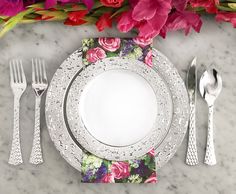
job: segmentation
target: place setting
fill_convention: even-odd
[[[47,69],[50,68],[45,60],[38,58],[32,58],[32,90],[35,94],[35,121],[31,155],[27,161],[22,161],[21,146],[21,122],[19,118],[19,113],[22,96],[27,86],[27,78],[24,73],[24,60],[13,59],[9,63],[10,84],[14,97],[14,110],[12,138],[12,143],[9,149],[9,157],[8,164],[13,165],[19,165],[24,162],[28,162],[34,165],[42,164],[48,160],[43,158],[42,141],[40,134],[40,111],[45,105],[45,112],[41,114],[46,120],[48,132],[55,147],[64,159],[81,174],[81,183],[156,183],[161,181],[161,175],[157,172],[175,155],[185,136],[188,140],[185,162],[188,166],[201,165],[215,165],[217,162],[215,154],[214,135],[214,123],[213,119],[214,103],[222,88],[222,80],[218,71],[211,66],[207,67],[205,72],[201,76],[200,80],[197,79],[198,66],[196,57],[192,60],[188,70],[186,80],[182,79],[176,68],[166,56],[152,46],[152,41],[146,41],[138,37],[130,38],[106,37],[82,39],[82,46],[75,51],[59,66],[49,83],[47,76]],[[195,112],[197,105],[196,101],[198,92],[206,102],[209,109],[206,150],[204,162],[198,159],[198,141]],[[46,96],[45,104],[41,103],[41,97]]]

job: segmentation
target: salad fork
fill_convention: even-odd
[[[10,155],[8,162],[9,164],[16,165],[23,163],[20,142],[19,122],[19,118],[20,100],[22,95],[26,89],[27,86],[26,79],[23,68],[22,61],[20,60],[14,60],[10,61],[10,83],[14,97],[14,115],[13,134],[12,144],[11,148]]]
[[[32,164],[38,164],[43,163],[43,159],[41,146],[40,133],[40,116],[41,98],[42,96],[46,90],[48,86],[48,83],[46,73],[45,63],[43,60],[39,59],[32,59],[32,87],[34,90],[36,96],[35,107],[35,122],[34,131],[33,144],[32,148],[29,162]]]

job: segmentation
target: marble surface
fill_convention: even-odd
[[[64,26],[58,23],[42,23],[19,26],[0,40],[0,194],[32,194],[63,194],[82,193],[86,194],[101,193],[105,194],[112,193],[139,194],[143,193],[178,194],[234,194],[236,190],[236,122],[235,118],[236,110],[236,34],[236,29],[232,28],[230,24],[216,24],[213,18],[205,16],[201,34],[193,33],[186,38],[182,32],[170,33],[165,41],[161,38],[155,38],[155,47],[165,54],[176,66],[183,79],[185,79],[187,66],[194,56],[198,56],[199,75],[204,70],[204,66],[215,65],[221,74],[224,82],[223,90],[216,104],[215,120],[216,130],[216,148],[218,163],[215,167],[210,167],[203,164],[204,151],[206,140],[207,116],[207,106],[198,93],[197,120],[197,130],[200,164],[195,167],[190,167],[184,164],[186,149],[186,138],[173,159],[159,171],[159,185],[142,185],[122,184],[108,185],[80,184],[80,173],[74,169],[63,159],[55,148],[49,137],[42,111],[42,140],[45,163],[37,167],[28,163],[32,142],[34,118],[34,94],[29,86],[22,100],[21,117],[21,137],[23,152],[24,164],[18,167],[8,166],[8,160],[12,134],[13,98],[9,85],[9,76],[8,61],[12,58],[23,58],[29,85],[31,80],[31,71],[30,58],[35,57],[44,57],[48,66],[48,78],[52,76],[61,63],[68,55],[81,46],[81,39],[86,37],[107,36],[118,36],[123,37],[132,36],[132,34],[120,34],[115,28],[99,34],[94,27],[86,26],[73,28]]]

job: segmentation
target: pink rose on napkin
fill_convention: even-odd
[[[154,157],[155,155],[155,151],[156,150],[152,149],[148,152],[148,154],[150,157]]]
[[[114,183],[115,181],[114,180],[114,176],[110,173],[106,174],[101,180],[102,183]]]
[[[86,54],[86,59],[87,57],[88,62],[94,63],[99,60],[102,59],[104,59],[106,56],[106,54],[104,50],[98,47],[90,49],[89,49]]]
[[[111,168],[111,172],[114,177],[114,178],[119,179],[126,178],[130,176],[129,167],[129,163],[125,162],[116,162],[112,164]]]
[[[133,41],[138,45],[143,48],[144,47],[148,45],[152,44],[153,40],[153,39],[149,37],[150,38],[140,37],[136,37],[132,39],[134,40]]]
[[[100,38],[99,37],[98,42],[104,49],[108,51],[113,52],[120,48],[120,38]]]
[[[145,62],[148,66],[152,67],[153,66],[152,57],[152,50],[150,50],[147,54],[145,58]]]
[[[152,173],[151,176],[143,183],[157,183],[157,179],[156,172]]]

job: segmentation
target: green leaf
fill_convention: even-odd
[[[67,4],[65,5],[58,5],[57,4],[56,9],[58,9],[68,12],[72,11],[76,11],[87,10],[87,7],[83,4],[76,4],[76,6],[72,6],[72,4]],[[73,5],[75,5],[74,3]]]
[[[99,17],[103,15],[105,13],[112,12],[113,10],[113,8],[109,7],[102,7],[102,8],[95,10],[92,14],[93,17]]]
[[[96,9],[102,7],[103,7],[103,6],[100,1],[96,1],[93,6],[92,9]]]
[[[234,12],[234,10],[232,9],[233,8],[227,7],[227,3],[225,7],[225,4],[221,4],[223,5],[217,5],[217,7],[218,9],[223,11]]]
[[[12,29],[22,20],[24,16],[33,12],[35,10],[32,8],[30,8],[26,10],[19,13],[15,16],[11,17],[8,21],[3,24],[3,27],[0,32],[0,37],[1,37],[6,33]]]
[[[4,23],[5,22],[1,17],[0,20],[0,24]]]
[[[228,6],[234,10],[236,10],[236,3],[228,3]]]
[[[112,14],[111,18],[112,18],[119,14],[128,10],[129,10],[129,6],[127,5],[125,6],[124,6],[119,9],[113,14]]]
[[[33,4],[26,7],[30,8],[39,8],[44,9],[44,3],[37,3],[35,4]]]
[[[53,20],[57,19],[62,20],[67,18],[68,16],[69,15],[65,12],[61,11],[50,11],[44,10],[40,11],[34,12],[41,15],[44,17],[54,17],[48,20]]]
[[[114,52],[108,52],[106,53],[107,57],[117,57],[118,54]]]
[[[147,165],[148,166],[151,160],[150,156],[148,154],[145,158],[145,165]]]
[[[103,160],[103,162],[107,169],[108,169],[111,164],[110,161],[106,160]]]
[[[88,16],[86,16],[82,19],[84,20],[90,24],[92,24],[96,23],[98,19],[94,17]]]
[[[152,170],[155,170],[156,167],[154,162],[150,162],[148,165],[148,168]]]

